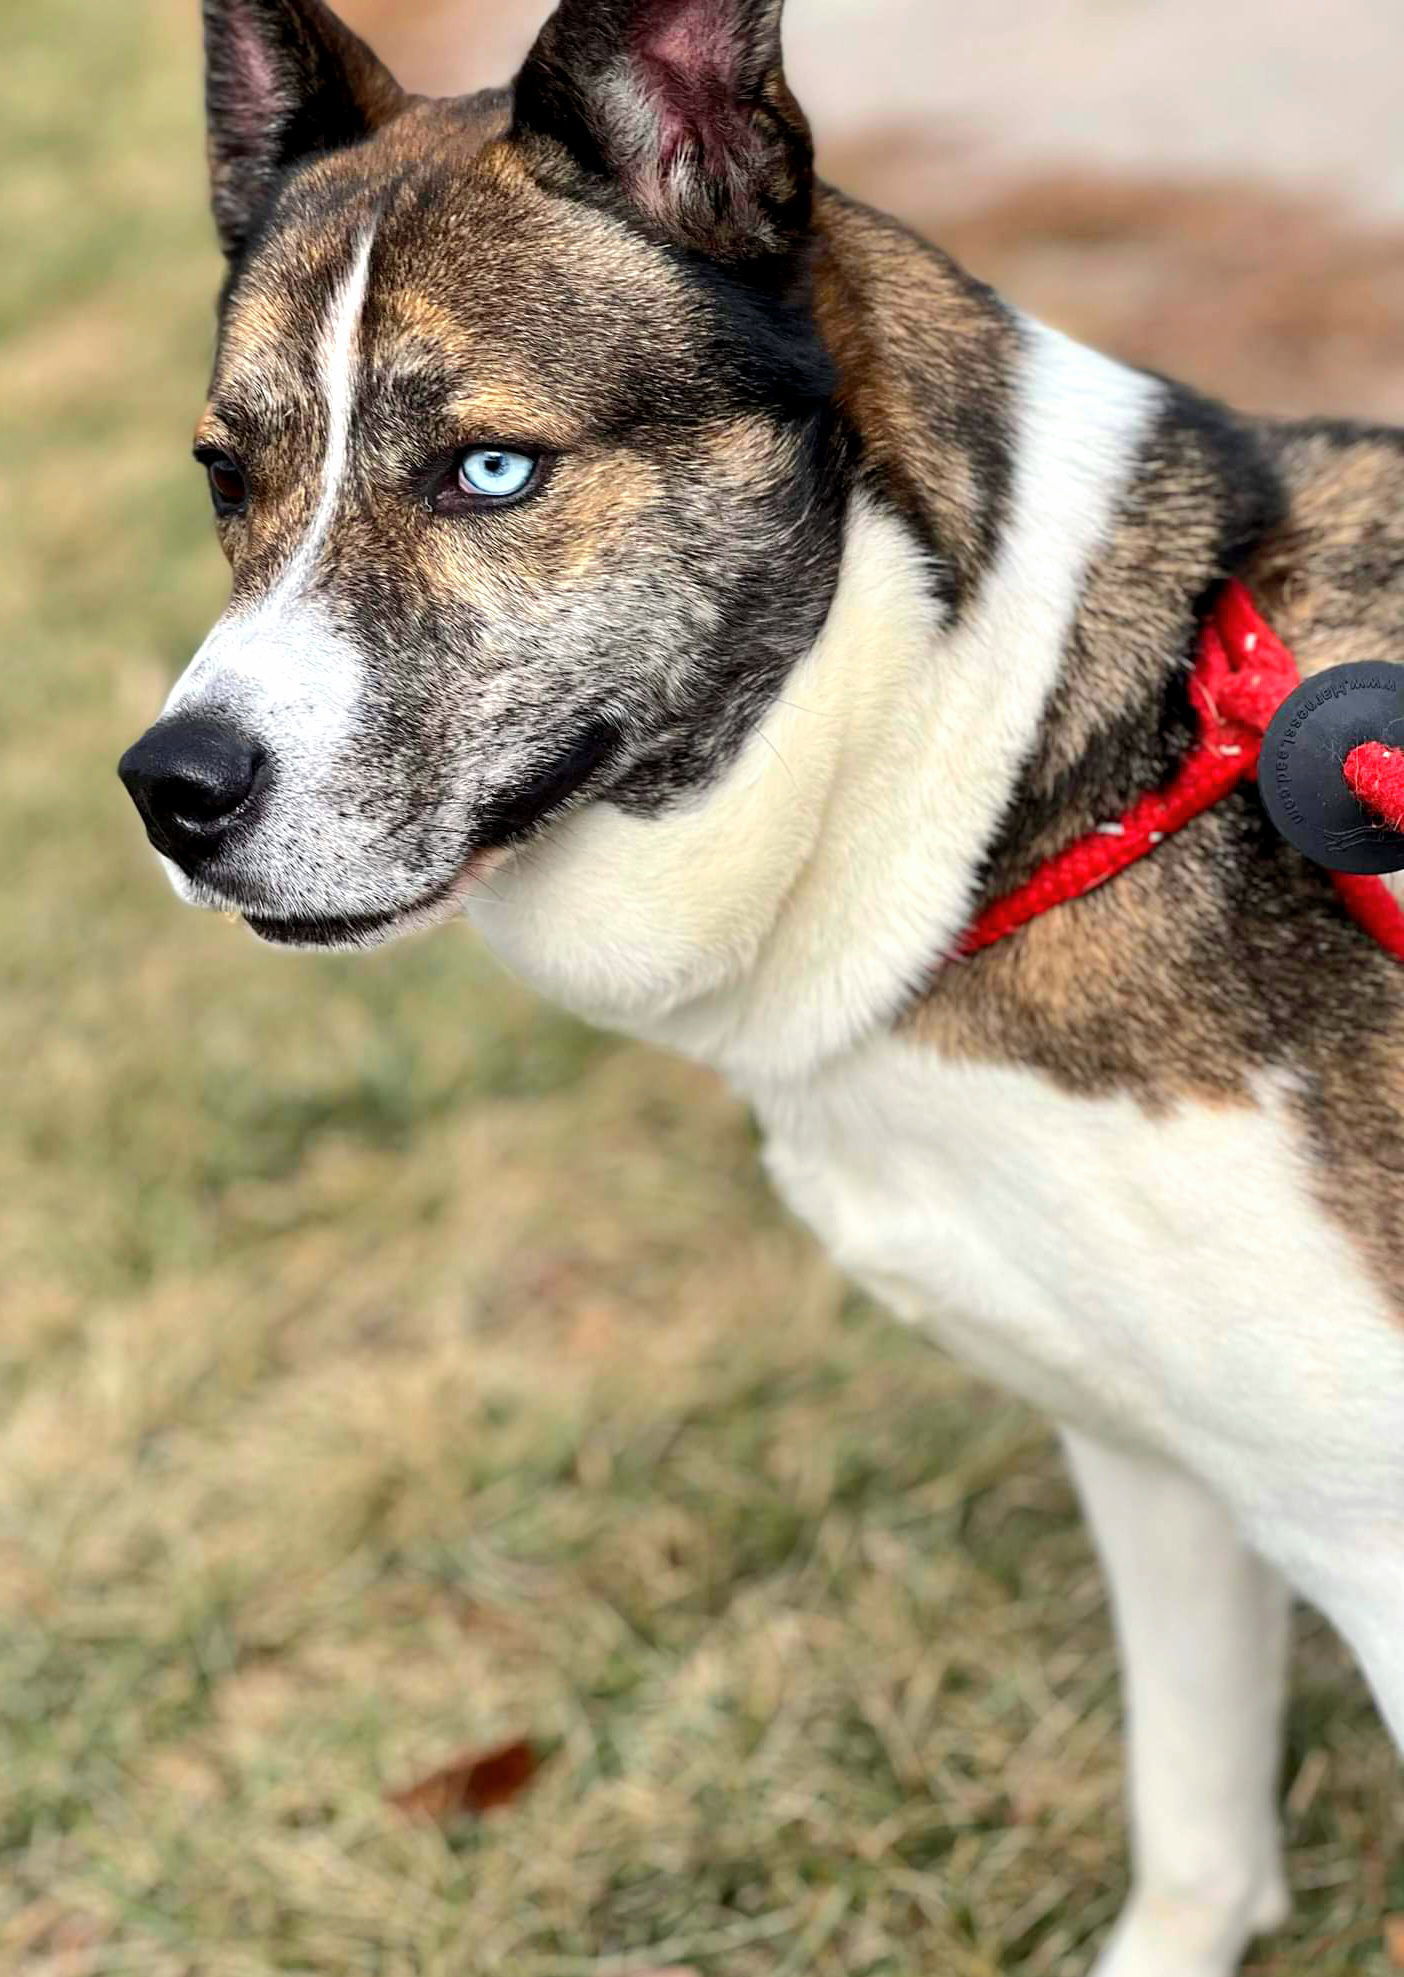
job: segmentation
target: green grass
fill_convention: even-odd
[[[111,772],[220,603],[222,573],[187,450],[208,351],[216,271],[203,208],[192,7],[173,0],[44,0],[0,25],[0,396],[5,420],[0,488],[0,1024],[0,1970],[67,1977],[288,1972],[588,1977],[678,1963],[715,1977],[1072,1977],[1122,1893],[1117,1701],[1101,1590],[1046,1430],[850,1296],[767,1198],[747,1122],[706,1076],[591,1035],[521,995],[460,932],[361,961],[283,959],[173,902]],[[1321,1628],[1304,1628],[1288,1785],[1299,1917],[1257,1970],[1382,1973],[1381,1917],[1402,1907],[1397,1770],[1358,1682]],[[405,1824],[383,1795],[458,1752],[521,1734],[549,1753],[535,1789],[481,1825],[444,1833]]]

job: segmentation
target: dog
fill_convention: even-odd
[[[1351,1644],[1396,1738],[1404,1737],[1404,973],[1346,915],[1327,875],[1279,839],[1246,780],[1108,882],[975,953],[961,943],[981,912],[1175,776],[1195,738],[1187,680],[1222,587],[1239,582],[1303,669],[1404,654],[1404,433],[1249,418],[1083,348],[1026,318],[906,229],[816,180],[809,128],[783,77],[779,0],[560,0],[512,86],[446,102],[411,96],[319,0],[204,0],[213,210],[227,263],[212,387],[195,442],[233,575],[230,606],[121,770],[178,893],[290,948],[361,948],[465,914],[513,971],[579,1014],[715,1066],[756,1111],[778,1191],[861,1286],[1056,1420],[1109,1579],[1128,1701],[1134,1885],[1097,1977],[1224,1977],[1288,1911],[1276,1803],[1290,1593],[1315,1602]]]

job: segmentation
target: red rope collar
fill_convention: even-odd
[[[985,909],[966,932],[956,952],[965,957],[1006,938],[1061,903],[1085,896],[1152,852],[1164,840],[1256,774],[1262,739],[1277,709],[1301,679],[1293,655],[1261,617],[1245,587],[1230,580],[1204,625],[1188,691],[1198,722],[1199,734],[1174,777],[1163,789],[1140,796],[1120,821],[1106,822],[1047,861],[1023,885]],[[1404,753],[1373,742],[1355,749],[1342,766],[1354,794],[1393,828],[1404,831]],[[1380,878],[1333,873],[1335,887],[1348,912],[1397,960],[1404,962],[1404,911]]]

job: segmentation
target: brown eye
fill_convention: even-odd
[[[238,465],[227,455],[222,453],[206,453],[198,456],[206,468],[216,513],[226,515],[242,510],[246,502],[248,490],[245,475]]]

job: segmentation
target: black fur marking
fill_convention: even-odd
[[[814,320],[809,254],[786,256],[752,265],[741,275],[691,250],[675,250],[672,257],[706,305],[713,328],[708,348],[702,354],[703,366],[723,372],[734,410],[764,409],[783,415],[802,416],[832,399],[837,388],[837,369]]]
[[[593,780],[619,747],[619,732],[607,721],[599,719],[592,721],[561,755],[556,756],[530,780],[513,790],[496,795],[480,815],[474,830],[476,850],[498,849],[521,841],[554,817]]]

